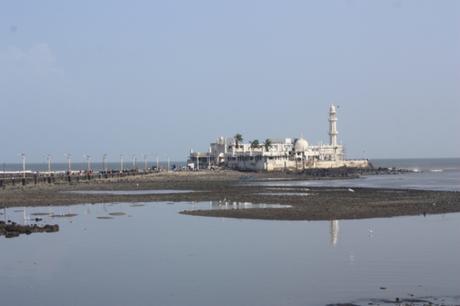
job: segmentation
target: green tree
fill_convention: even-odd
[[[265,150],[267,151],[272,147],[272,143],[271,139],[269,139],[267,138],[264,143]]]
[[[236,148],[239,148],[239,145],[242,141],[243,143],[243,138],[241,134],[239,133],[237,133],[234,137]]]
[[[260,144],[258,139],[256,139],[251,142],[251,147],[252,149],[256,149],[256,148],[260,147]]]

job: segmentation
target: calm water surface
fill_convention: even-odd
[[[190,190],[184,190],[162,189],[152,189],[150,190],[84,190],[66,191],[66,193],[87,194],[91,194],[96,195],[100,194],[105,195],[103,194],[110,195],[139,195],[162,194],[169,194],[190,193],[194,191]]]
[[[269,221],[198,217],[178,214],[183,209],[209,208],[211,203],[180,203],[171,205],[159,202],[142,206],[125,203],[85,205],[49,208],[27,208],[25,215],[40,212],[60,214],[73,213],[79,214],[72,218],[45,218],[44,222],[61,224],[60,233],[34,234],[11,239],[0,238],[0,296],[4,305],[112,305],[323,305],[334,302],[345,302],[371,298],[387,298],[417,296],[454,296],[460,293],[460,238],[459,234],[460,214],[340,221]],[[6,210],[6,218],[23,222],[24,212],[16,208]],[[97,218],[124,211],[126,215],[103,220]]]

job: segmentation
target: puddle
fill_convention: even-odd
[[[291,205],[273,204],[256,204],[248,202],[231,202],[219,201],[217,202],[211,202],[209,206],[207,207],[201,207],[198,209],[245,209],[266,208],[288,208],[292,207]]]
[[[171,194],[190,193],[194,191],[190,190],[178,190],[160,189],[158,190],[86,190],[66,191],[65,193],[83,194],[92,195],[145,195],[166,194]]]
[[[312,193],[294,192],[262,192],[264,193],[257,193],[260,195],[279,196],[309,196],[313,195]]]

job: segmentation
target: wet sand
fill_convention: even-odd
[[[206,210],[184,211],[183,214],[205,216],[280,220],[325,220],[388,217],[407,215],[440,214],[460,211],[460,192],[451,192],[361,188],[355,188],[351,191],[346,188],[336,188],[316,187],[310,188],[253,186],[258,181],[294,180],[305,179],[305,176],[293,174],[251,173],[244,173],[233,171],[204,171],[202,172],[184,172],[156,173],[147,175],[88,181],[70,184],[13,186],[0,190],[0,207],[29,206],[66,205],[88,203],[179,201],[210,201],[243,202],[291,205],[287,208],[264,208],[221,210]],[[193,191],[181,193],[138,194],[89,194],[70,192],[68,191],[95,190],[166,190]]]

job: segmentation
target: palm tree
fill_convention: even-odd
[[[265,150],[267,151],[272,147],[272,143],[271,139],[269,139],[267,138],[264,143]]]
[[[242,141],[243,143],[243,138],[241,134],[239,133],[237,133],[234,137],[236,148],[239,148],[239,145]]]
[[[258,148],[260,145],[259,141],[260,140],[256,139],[252,141],[251,144],[251,148],[254,149]]]

